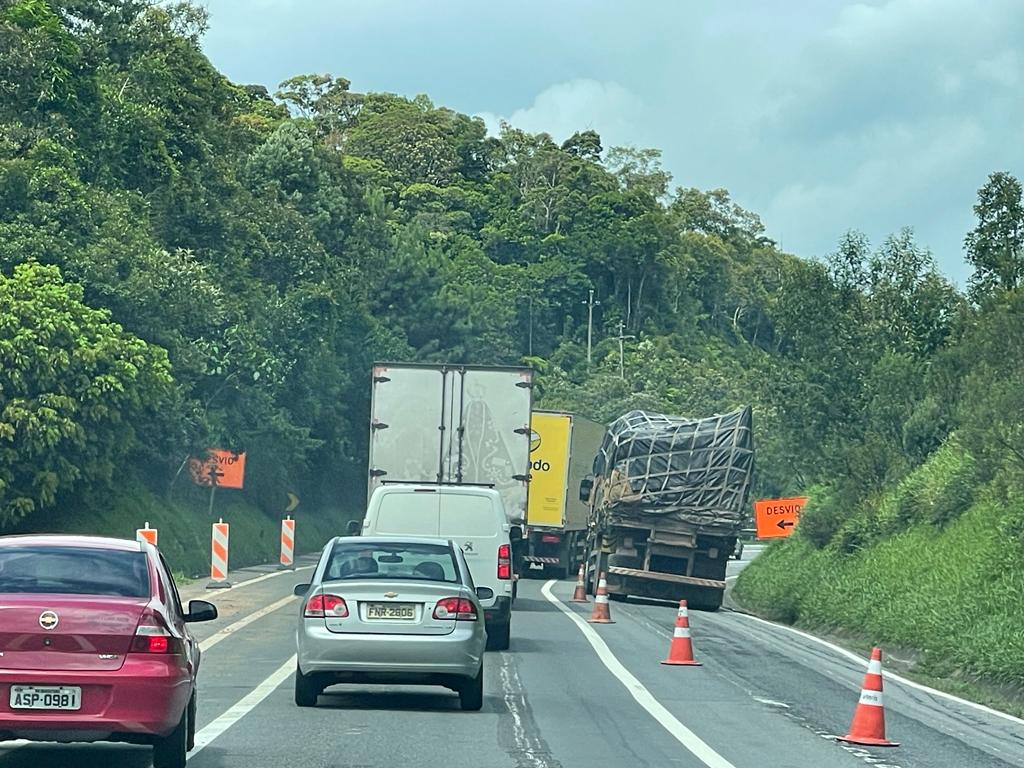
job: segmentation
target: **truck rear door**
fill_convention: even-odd
[[[527,507],[527,483],[529,467],[532,385],[531,370],[522,368],[495,369],[480,369],[466,368],[462,376],[461,387],[461,416],[460,477],[451,479],[459,482],[492,484],[500,494],[509,518],[516,521],[524,521]]]
[[[373,370],[369,456],[369,495],[384,481],[439,482],[444,436],[446,375],[438,368],[377,365]]]

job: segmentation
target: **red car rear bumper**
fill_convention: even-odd
[[[192,693],[194,683],[189,671],[166,658],[131,654],[120,669],[115,672],[58,671],[41,670],[21,671],[0,668],[0,738],[12,736],[32,740],[35,733],[43,740],[52,740],[44,734],[58,732],[79,732],[90,740],[97,738],[97,734],[108,734],[115,739],[134,736],[167,736],[179,721]],[[77,711],[51,711],[10,709],[10,686],[19,684],[78,686],[82,689],[81,709]]]

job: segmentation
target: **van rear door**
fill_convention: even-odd
[[[452,539],[462,550],[475,583],[494,587],[497,594],[501,591],[497,585],[498,549],[504,538],[504,516],[496,512],[491,497],[483,494],[459,493],[441,494],[439,514],[439,530],[442,537]]]
[[[375,519],[369,521],[371,530],[366,532],[371,535],[392,535],[437,537],[439,533],[439,519],[441,495],[436,488],[418,488],[412,491],[403,489],[381,494],[376,512]]]

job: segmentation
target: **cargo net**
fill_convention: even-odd
[[[729,413],[702,419],[688,419],[637,411],[627,413],[610,424],[594,463],[594,476],[603,480],[601,511],[622,522],[641,522],[649,515],[674,518],[706,527],[737,527],[745,517],[754,464],[750,406]]]

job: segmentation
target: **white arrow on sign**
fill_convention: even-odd
[[[299,504],[299,498],[295,495],[289,491],[288,496],[289,502],[286,508],[286,512],[291,512],[295,510]]]

